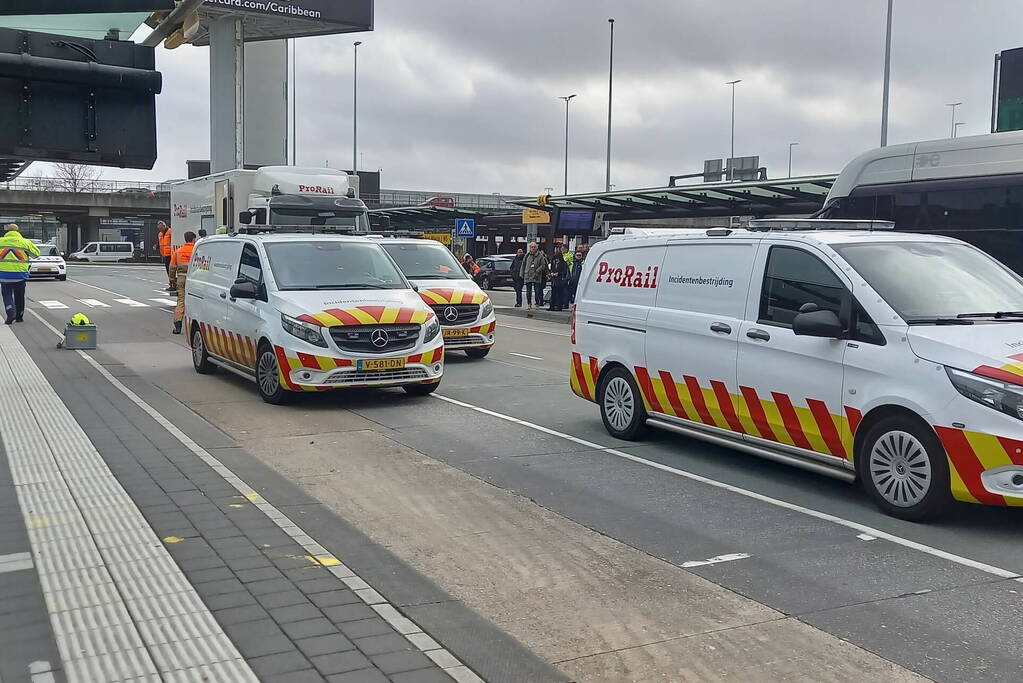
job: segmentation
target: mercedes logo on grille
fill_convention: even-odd
[[[382,348],[387,345],[389,340],[388,333],[382,329],[376,329],[371,334],[370,340],[373,345],[378,348]]]
[[[449,306],[444,309],[443,315],[445,319],[450,322],[453,322],[457,320],[459,314],[457,308],[453,306]]]

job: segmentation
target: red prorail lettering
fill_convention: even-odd
[[[656,288],[659,266],[649,266],[644,270],[639,270],[636,266],[630,265],[622,267],[614,267],[602,260],[598,265],[598,271],[596,282],[610,283],[624,287],[639,288]]]

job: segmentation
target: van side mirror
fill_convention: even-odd
[[[239,222],[246,225],[250,224],[252,219],[252,214],[247,210],[239,213]]]
[[[258,298],[259,290],[258,285],[248,280],[239,280],[234,283],[230,289],[230,297],[233,299],[254,299]]]
[[[844,337],[844,329],[838,317],[832,310],[815,310],[797,314],[793,320],[792,328],[795,335],[837,339]]]

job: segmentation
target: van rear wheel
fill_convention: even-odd
[[[636,384],[630,373],[621,367],[615,367],[607,372],[600,383],[598,394],[598,402],[603,422],[607,432],[616,438],[631,441],[640,439],[647,431],[645,406]]]
[[[265,402],[275,405],[282,405],[288,403],[292,397],[292,393],[283,387],[281,380],[281,372],[275,351],[268,343],[264,342],[259,347],[257,355],[256,374],[256,383],[260,396]]]
[[[199,326],[195,325],[192,332],[191,341],[193,364],[197,373],[202,374],[210,374],[215,371],[215,366],[210,362],[208,354],[206,350],[201,330]]]
[[[950,475],[946,454],[938,438],[928,426],[907,417],[896,416],[883,419],[869,430],[856,457],[857,470],[863,487],[881,510],[890,516],[911,521],[924,521],[940,517],[951,506]]]

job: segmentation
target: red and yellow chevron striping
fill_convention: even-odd
[[[256,350],[255,341],[251,338],[204,323],[199,323],[205,345],[212,354],[232,361],[246,367],[255,368]]]
[[[496,322],[491,322],[478,326],[470,328],[469,333],[475,333],[486,335],[492,333],[496,328]]]
[[[467,290],[447,288],[432,288],[428,289],[420,289],[419,293],[424,302],[430,305],[445,304],[481,304],[488,300],[487,295],[480,291]]]
[[[434,316],[434,312],[407,307],[396,308],[380,306],[361,306],[356,308],[344,309],[331,308],[318,313],[300,315],[296,319],[309,323],[326,327],[345,325],[400,324],[422,324]]]
[[[973,370],[974,373],[994,379],[1005,382],[1018,385],[1023,385],[1023,354],[1018,354],[1008,357],[1012,362],[996,367],[984,365],[978,367]]]
[[[354,360],[315,355],[297,352],[292,357],[282,346],[275,346],[275,353],[277,357],[280,374],[280,381],[289,389],[293,391],[321,391],[336,388],[331,386],[318,386],[300,385],[293,382],[290,377],[290,372],[297,369],[304,368],[321,371],[344,367],[351,367],[355,365]],[[405,358],[407,364],[431,364],[441,361],[444,355],[444,348],[442,344],[432,349],[422,353],[412,355]]]
[[[955,428],[935,427],[936,431],[946,451],[950,468],[951,486],[953,497],[960,501],[1000,505],[1023,506],[1023,501],[991,493],[983,487],[980,474],[986,470],[1007,465],[1023,465],[1023,441]]]

